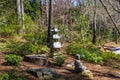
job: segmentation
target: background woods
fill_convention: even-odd
[[[107,1],[99,0],[53,0],[52,3],[52,26],[56,26],[61,29],[61,33],[63,37],[64,41],[73,40],[77,38],[78,39],[80,38],[82,42],[86,41],[87,40],[91,41],[94,43],[102,42],[107,41],[116,41],[116,44],[119,40],[119,36],[120,32],[119,30],[120,26],[120,21],[119,17],[120,15],[119,13],[120,7],[119,3],[120,4],[119,0],[105,0]],[[10,35],[21,33],[27,33],[27,31],[31,30],[34,32],[33,30],[38,28],[40,31],[40,29],[45,30],[42,28],[47,28],[48,22],[49,0],[24,0],[26,1],[18,0],[10,0],[12,1],[6,0],[1,0],[0,3],[0,8],[1,6],[0,13],[1,15],[0,20],[1,20],[0,24],[0,28],[2,28],[0,32],[2,33],[1,36],[12,36]],[[11,30],[7,31],[6,31],[5,35],[3,35],[3,34],[6,29],[7,28]]]
[[[80,55],[80,60],[93,72],[94,76],[94,80],[119,80],[120,76],[119,72],[120,66],[120,0],[0,0],[0,80],[37,80],[31,78],[32,76],[27,75],[27,70],[31,68],[39,67],[41,66],[36,64],[41,63],[47,63],[43,67],[45,68],[49,66],[51,68],[56,69],[58,74],[60,74],[60,80],[65,80],[70,78],[70,80],[81,80],[81,76],[75,74],[71,71],[66,69],[68,68],[73,70],[74,65],[73,63],[75,55],[78,54]],[[55,30],[49,30],[54,27],[58,28],[59,32],[52,32]],[[26,62],[25,59],[26,58],[31,61],[32,62]],[[114,71],[118,71],[113,74],[109,72]],[[47,73],[45,71],[45,75],[42,75],[44,79]],[[56,79],[47,79],[50,80],[58,80]],[[56,50],[55,48],[61,48]],[[42,73],[40,72],[40,78]],[[50,75],[51,78],[51,73],[47,74]],[[29,59],[27,57],[31,57]],[[28,79],[26,78],[31,77]],[[76,78],[80,77],[79,79]],[[62,48],[61,44],[62,42]]]

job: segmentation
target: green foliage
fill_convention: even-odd
[[[5,59],[8,65],[18,66],[22,60],[22,57],[12,54],[9,54],[5,56]]]
[[[50,49],[46,46],[41,46],[40,51],[40,53],[44,54],[48,52]]]
[[[69,45],[67,49],[67,52],[71,55],[80,54],[83,59],[88,52],[83,48],[83,46],[79,43],[73,43]]]
[[[36,20],[39,16],[40,15],[39,4],[38,0],[33,1],[27,0],[24,1],[25,6],[24,7],[25,13],[29,15],[30,16],[32,20]]]
[[[46,33],[36,32],[35,33],[29,34],[24,35],[24,37],[29,43],[41,45],[42,44],[46,44],[47,40],[47,34]]]
[[[17,41],[15,40],[11,40],[9,41],[7,46],[9,53],[12,53],[24,56],[24,55],[31,54],[36,53],[34,54],[43,53],[47,53],[49,50],[50,49],[46,46],[45,45],[47,41],[47,37],[45,33],[35,32],[37,33],[32,34],[28,34],[24,35],[24,37],[26,41],[24,42]]]
[[[69,41],[70,37],[70,33],[68,27],[69,26],[64,25],[60,25],[59,27],[60,33],[61,36],[62,34],[62,41]]]
[[[4,72],[1,76],[0,74],[0,80],[9,80],[9,74],[5,73]]]
[[[71,55],[80,54],[81,59],[85,60],[89,62],[97,63],[101,63],[110,61],[112,59],[120,60],[120,55],[114,54],[116,53],[107,52],[103,52],[95,46],[93,44],[89,44],[85,45],[87,47],[83,47],[81,44],[77,43],[73,43],[69,45],[67,49],[67,52]]]
[[[17,34],[19,29],[21,29],[19,27],[15,25],[10,25],[12,26],[8,26],[0,27],[0,31],[1,37],[9,37],[13,36]]]
[[[4,43],[0,43],[0,52],[4,52],[6,49],[6,44]]]
[[[27,76],[24,75],[16,72],[17,71],[13,71],[9,72],[5,72],[1,74],[0,75],[0,80],[28,80]],[[19,74],[21,75],[18,75]]]
[[[85,55],[84,60],[89,61],[87,62],[98,63],[103,63],[103,58],[102,57],[97,55],[98,54],[94,54],[88,53],[90,54],[86,54],[86,57]]]
[[[93,44],[92,43],[88,43],[87,45],[86,43],[86,48],[90,53],[101,54],[103,52]]]
[[[86,42],[90,41],[92,36],[91,33],[90,26],[89,28],[88,16],[81,14],[81,10],[80,12],[79,8],[75,8],[74,10],[74,8],[71,10],[72,14],[71,12],[72,15],[72,19],[74,23],[73,28],[74,31],[79,32],[76,34],[78,34],[75,40],[80,40],[78,41],[81,42],[84,44]],[[79,38],[80,39],[78,39],[78,38]]]
[[[90,52],[86,50],[88,49],[83,48],[81,44],[75,43],[74,43],[69,45],[67,50],[68,52],[69,53],[73,55],[74,54],[75,55],[76,54],[80,54],[81,59],[91,62],[96,63],[102,63],[103,61],[102,62],[103,58],[94,53],[90,53],[92,50]]]
[[[37,31],[38,28],[34,21],[33,21],[29,15],[25,13],[24,16],[25,19],[24,20],[25,32],[27,34],[31,34]]]
[[[15,0],[3,0],[5,1],[0,1],[3,2],[2,6],[0,6],[0,16],[1,14],[0,21],[0,33],[2,37],[6,37],[13,36],[18,32],[19,28],[17,20],[16,7],[15,2],[14,4]]]
[[[21,42],[17,41],[10,40],[7,46],[5,46],[9,49],[7,50],[8,52],[9,53],[22,55],[27,53],[22,53],[24,52],[22,51],[26,52],[24,51],[29,48],[27,48],[28,45]],[[28,51],[28,53],[29,53],[29,52]]]
[[[120,69],[120,64],[116,64],[118,65],[114,65],[113,68]]]
[[[56,55],[54,60],[56,64],[56,65],[61,66],[64,64],[66,56],[63,54],[59,54],[57,55]]]
[[[39,46],[38,45],[34,45],[29,43],[28,42],[24,43],[17,41],[12,41],[7,45],[8,51],[8,53],[12,53],[17,55],[21,55],[22,56],[34,53],[37,53],[37,51],[39,48]]]
[[[100,55],[102,56],[104,61],[107,62],[111,60],[111,59],[120,60],[120,55],[118,54],[117,54],[110,52],[105,52]]]
[[[39,47],[38,45],[34,45],[30,43],[26,42],[27,43],[20,43],[20,45],[16,47],[15,46],[15,51],[13,51],[15,54],[22,55],[22,56],[35,53],[38,53]],[[11,49],[13,49],[12,47]],[[14,47],[14,44],[13,45]]]
[[[75,22],[78,17],[79,17],[81,13],[80,8],[71,8],[70,10],[72,18],[72,22],[73,20]]]

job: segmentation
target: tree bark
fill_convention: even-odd
[[[21,29],[20,30],[20,34],[23,34],[24,30],[23,32],[24,28],[24,11],[23,0],[18,0],[16,1],[17,7],[17,11],[18,17],[18,21],[20,25]]]
[[[96,44],[96,0],[93,1],[95,1],[95,5],[94,14],[94,22],[93,25],[94,23],[93,28],[93,36],[92,43],[95,44]]]
[[[51,34],[50,29],[51,31],[51,21],[52,9],[52,0],[49,0],[49,9],[48,22],[48,31],[47,42],[50,43],[50,38]]]
[[[25,27],[24,26],[24,9],[23,0],[21,0],[21,34],[24,34]]]
[[[20,6],[21,2],[20,1],[22,0],[17,0],[16,2],[17,6],[17,10],[18,18],[19,24],[21,20],[21,4]]]

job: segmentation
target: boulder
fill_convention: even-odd
[[[28,70],[29,73],[37,77],[41,80],[48,79],[54,79],[52,78],[57,79],[58,77],[58,75],[55,69],[51,68],[40,68],[36,69],[32,69]]]
[[[92,80],[93,78],[93,73],[89,70],[85,70],[81,73],[81,77],[82,76],[84,80]]]
[[[25,55],[23,60],[27,62],[30,62],[40,66],[44,66],[47,65],[48,61],[48,60],[45,54],[39,54],[37,55]]]

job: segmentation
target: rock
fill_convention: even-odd
[[[74,62],[73,62],[66,64],[66,67],[70,68],[74,68],[75,66],[74,67]]]
[[[70,68],[74,68],[75,67],[71,64],[67,64],[66,66]]]
[[[110,74],[112,76],[117,77],[115,78],[120,78],[120,70],[112,70],[107,73]]]
[[[27,62],[30,62],[35,64],[41,66],[47,65],[48,61],[47,57],[45,57],[47,56],[43,54],[39,54],[37,55],[25,55],[23,60]]]
[[[84,79],[85,80],[92,80],[93,78],[93,73],[89,70],[84,70],[81,74],[81,75]]]
[[[58,77],[58,75],[55,69],[51,68],[41,68],[37,69],[32,69],[28,70],[29,73],[37,77],[41,80],[48,79],[54,79],[52,78],[57,79]]]
[[[86,71],[86,68],[80,60],[75,60],[75,64],[74,62],[75,68],[75,72],[80,73],[84,71],[85,69]]]
[[[101,67],[101,65],[96,65],[96,67]]]

